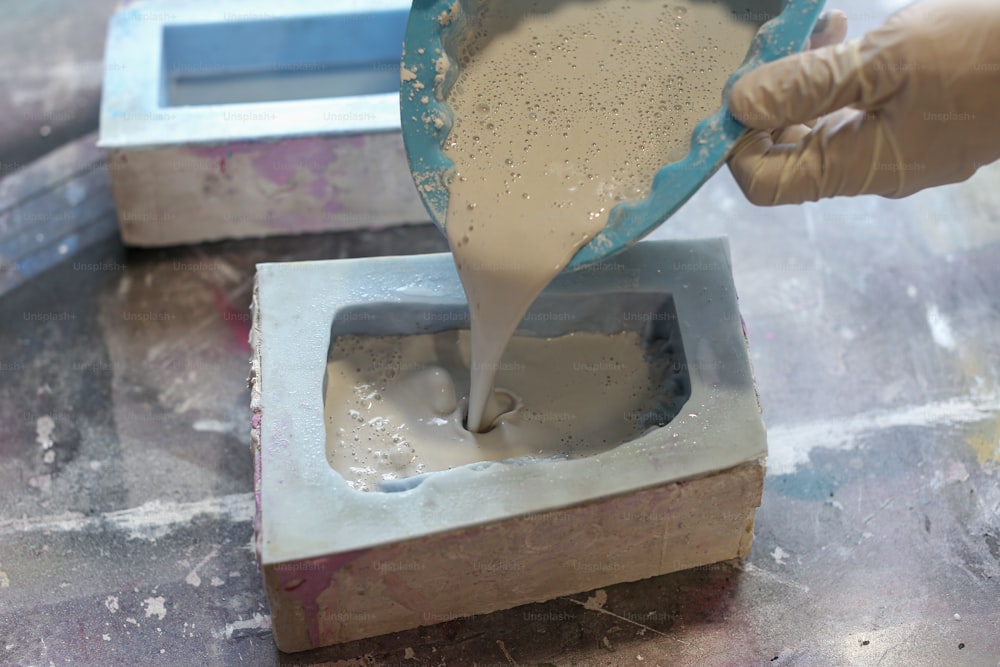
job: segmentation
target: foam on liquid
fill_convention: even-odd
[[[486,430],[512,405],[506,394],[493,391],[494,379],[508,342],[531,303],[582,247],[603,228],[614,205],[647,196],[654,174],[661,166],[685,156],[694,124],[718,108],[725,79],[743,60],[758,24],[732,18],[728,3],[693,0],[669,2],[637,0],[506,0],[485,5],[478,28],[460,54],[460,74],[446,100],[456,119],[444,150],[456,167],[446,219],[446,231],[469,302],[471,318],[471,380],[468,426],[473,431]]]
[[[551,339],[514,337],[496,378],[513,405],[488,433],[470,433],[463,425],[469,382],[470,332],[453,330],[436,334],[390,337],[339,337],[332,348],[327,370],[325,405],[328,462],[358,491],[376,490],[380,482],[482,461],[529,457],[582,457],[605,451],[630,440],[651,427],[664,423],[673,412],[672,396],[665,396],[661,371],[644,359],[646,352],[637,332],[612,335],[577,333]],[[659,364],[668,367],[672,360],[660,354]]]

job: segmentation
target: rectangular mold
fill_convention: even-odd
[[[124,240],[128,245],[157,246],[220,239],[373,227],[428,221],[408,169],[400,132],[398,101],[400,59],[409,3],[399,0],[291,0],[281,3],[235,0],[207,3],[184,0],[149,0],[120,10],[111,18],[107,41],[99,145],[108,150],[108,162]]]
[[[645,242],[593,269],[560,276],[546,291],[521,331],[547,337],[569,330],[612,333],[635,327],[650,341],[670,329],[680,337],[690,395],[680,413],[666,425],[607,451],[584,458],[523,463],[485,462],[427,474],[389,494],[353,490],[326,460],[323,384],[331,338],[342,334],[401,335],[455,328],[455,321],[419,316],[423,313],[464,313],[465,299],[450,254],[259,265],[254,300],[252,391],[257,505],[256,542],[279,648],[298,651],[507,608],[746,555],[751,545],[754,514],[761,498],[766,442],[724,240]],[[571,309],[572,321],[537,316],[548,308]],[[674,323],[654,316],[669,302],[677,312]]]

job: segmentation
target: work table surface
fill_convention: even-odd
[[[997,389],[1000,364],[1000,169],[992,167],[969,182],[894,202],[873,197],[767,210],[748,205],[724,172],[712,180],[656,237],[730,236],[735,274],[769,434],[769,467],[751,558],[608,588],[600,612],[580,606],[595,592],[293,656],[278,655],[270,636],[268,610],[253,554],[247,339],[252,281],[256,262],[441,251],[446,246],[437,229],[427,225],[306,237],[217,243],[181,249],[125,251],[113,236],[0,298],[0,664],[127,664],[560,665],[996,665],[1000,659],[1000,396]]]
[[[125,250],[113,233],[0,298],[0,665],[304,665],[373,666],[870,665],[1000,666],[1000,204],[1000,164],[964,184],[928,191],[900,202],[868,197],[770,209],[748,205],[726,172],[716,175],[654,238],[728,237],[769,439],[768,473],[751,556],[743,563],[725,563],[292,656],[277,652],[252,545],[252,485],[247,337],[254,266],[259,262],[445,251],[444,237],[429,225],[150,250]],[[103,224],[112,230],[115,216],[106,191]]]

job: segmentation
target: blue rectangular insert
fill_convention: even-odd
[[[251,141],[271,141],[305,137],[357,136],[400,131],[399,95],[401,56],[411,0],[213,0],[147,0],[118,10],[110,20],[106,44],[104,85],[102,93],[100,146],[120,150]]]
[[[163,26],[161,106],[169,107],[267,102],[393,93],[398,92],[401,49],[408,11],[396,10],[192,24],[168,24]]]

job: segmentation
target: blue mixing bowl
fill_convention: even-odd
[[[723,163],[730,149],[747,129],[729,113],[726,92],[735,80],[756,66],[799,51],[804,47],[823,8],[823,0],[786,0],[781,14],[762,25],[749,48],[748,55],[742,66],[732,74],[721,94],[722,103],[717,112],[699,122],[693,129],[689,153],[682,159],[664,166],[657,172],[649,195],[643,199],[618,204],[610,212],[606,227],[574,256],[566,270],[570,271],[604,259],[626,248],[650,232],[682,206]],[[449,194],[448,185],[455,168],[442,149],[455,119],[445,100],[458,75],[459,67],[456,52],[468,30],[475,27],[483,0],[414,0],[405,34],[400,102],[403,138],[411,171],[426,208],[437,225],[444,229]]]

